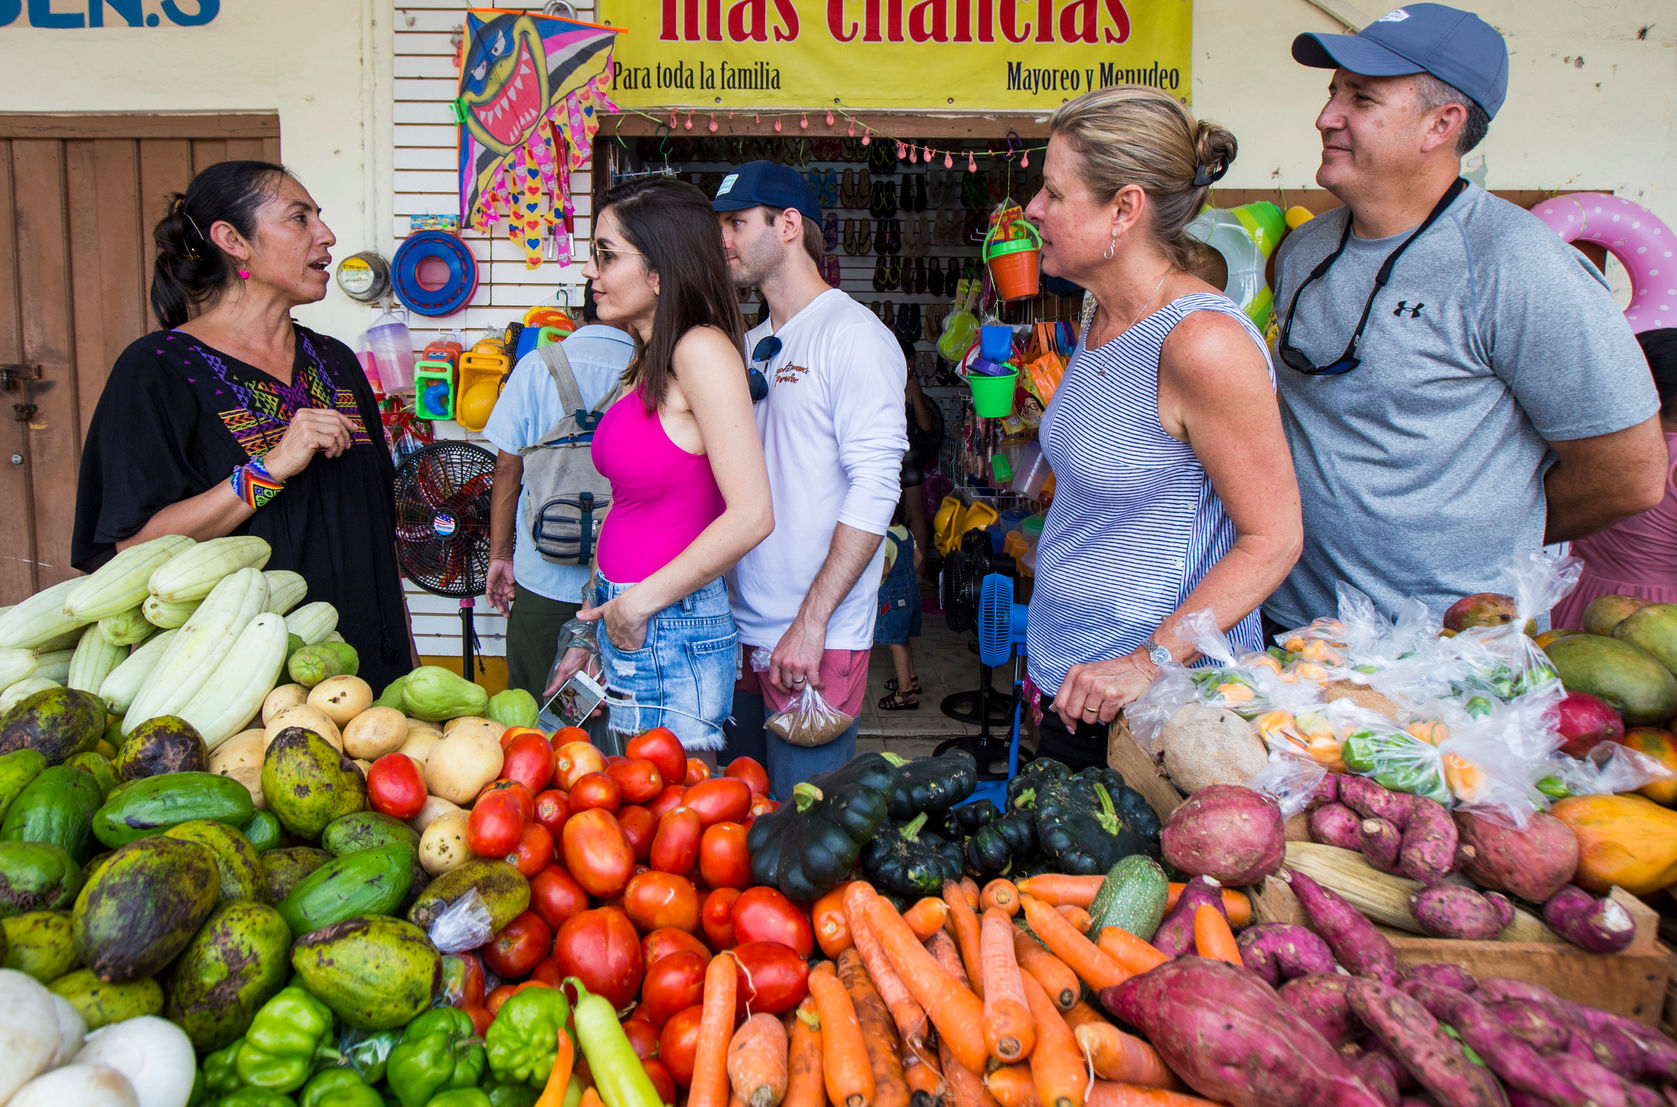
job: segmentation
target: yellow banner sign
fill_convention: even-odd
[[[1090,89],[1125,83],[1147,84],[1187,99],[1190,86],[1192,0],[598,0],[601,21],[626,31],[616,43],[610,96],[624,107],[775,108],[835,107],[926,111],[1047,110]]]

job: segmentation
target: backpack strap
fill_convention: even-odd
[[[568,413],[584,410],[584,404],[571,367],[561,342],[551,342],[537,349],[553,381],[564,410]]]
[[[550,374],[561,403],[561,413],[556,423],[545,432],[537,442],[518,451],[521,456],[548,446],[565,444],[579,433],[584,441],[591,436],[605,410],[623,394],[623,384],[619,379],[594,408],[590,409],[585,406],[569,362],[560,342],[553,342],[537,348],[544,365]]]

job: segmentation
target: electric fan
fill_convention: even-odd
[[[473,626],[474,599],[485,592],[489,559],[491,491],[496,460],[491,453],[469,442],[449,440],[423,446],[404,459],[395,477],[396,541],[399,566],[406,577],[431,594],[460,599],[463,678],[473,680],[475,633]]]
[[[941,592],[948,628],[959,633],[980,628],[984,581],[992,574],[1010,577],[1016,569],[1012,558],[993,552],[989,533],[977,529],[964,534],[959,547],[947,556],[942,569]],[[992,668],[981,647],[974,646],[979,655],[979,683],[977,689],[953,693],[940,702],[940,712],[953,719],[980,727],[979,735],[948,740],[934,749],[934,755],[956,748],[966,750],[978,761],[981,779],[998,779],[1002,776],[989,768],[995,761],[1010,754],[1011,742],[992,733],[992,726],[1005,726],[1014,714],[1012,698],[998,695],[992,687]]]

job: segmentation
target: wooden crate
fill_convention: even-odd
[[[1477,977],[1507,977],[1542,985],[1562,997],[1633,1018],[1653,1027],[1660,1024],[1674,967],[1672,949],[1658,939],[1659,915],[1636,897],[1615,887],[1612,895],[1635,919],[1638,933],[1629,948],[1616,954],[1592,954],[1565,943],[1441,940],[1384,928],[1403,966],[1432,962],[1456,963]],[[1120,719],[1109,734],[1108,761],[1164,818],[1185,799],[1151,757],[1138,746]],[[1296,923],[1304,921],[1302,909],[1286,882],[1272,878],[1251,890],[1255,921]]]

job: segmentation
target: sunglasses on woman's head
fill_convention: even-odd
[[[758,367],[759,362],[763,363],[765,368],[767,362],[780,352],[783,345],[782,340],[774,335],[767,335],[758,342],[754,348],[751,357],[752,363],[748,370],[748,382],[753,405],[766,398],[769,388],[767,379],[763,369]]]

